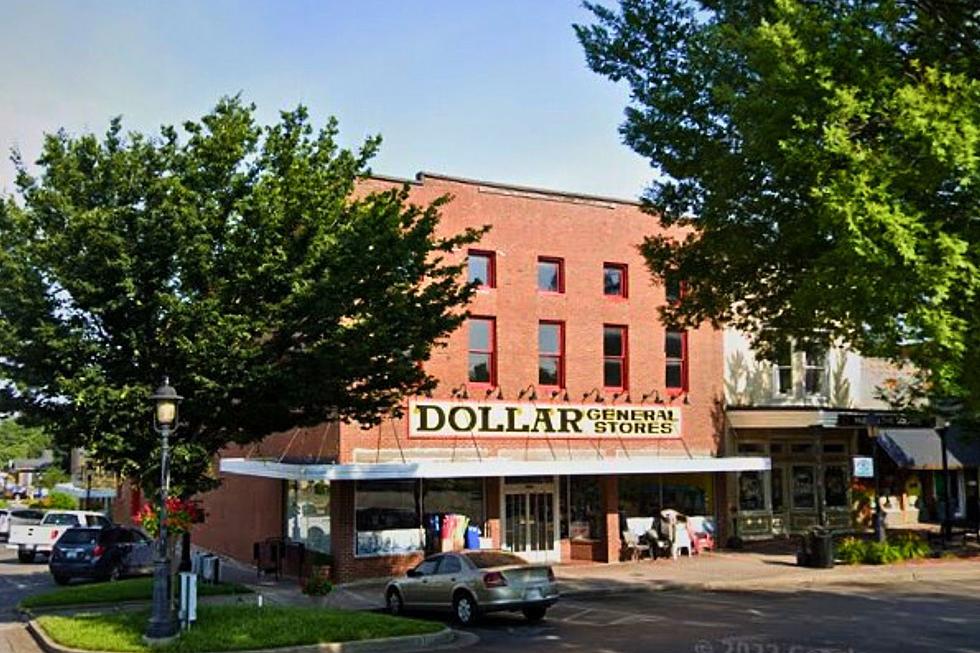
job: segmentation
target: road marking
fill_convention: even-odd
[[[594,609],[585,609],[559,620],[565,622],[572,622],[580,617],[585,615],[594,611]]]

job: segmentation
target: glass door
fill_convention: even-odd
[[[523,487],[504,485],[503,547],[531,561],[546,561],[557,560],[558,552],[556,533],[556,520],[554,483],[549,484],[531,484]]]

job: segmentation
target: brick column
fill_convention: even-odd
[[[332,574],[334,582],[346,582],[356,577],[354,552],[355,546],[354,502],[355,494],[355,481],[333,481],[330,486],[331,530],[331,549],[333,560]]]
[[[501,521],[500,486],[502,479],[499,477],[487,477],[485,485],[485,503],[487,511],[484,537],[492,537],[493,547],[497,549],[501,548],[502,544]]]
[[[620,562],[621,540],[619,515],[618,477],[612,475],[600,476],[600,483],[603,511],[605,515],[606,562]]]

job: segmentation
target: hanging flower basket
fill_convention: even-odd
[[[192,524],[202,522],[202,512],[196,503],[190,500],[185,500],[178,497],[171,497],[166,500],[167,510],[167,518],[166,523],[169,535],[181,535],[190,531]],[[158,533],[159,521],[158,509],[156,504],[145,504],[136,517],[138,522],[143,529],[153,537],[157,537]]]

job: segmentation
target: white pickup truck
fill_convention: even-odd
[[[16,549],[18,553],[18,561],[26,563],[33,562],[37,553],[50,554],[55,543],[65,530],[78,526],[99,528],[111,526],[111,521],[102,514],[94,512],[67,510],[53,510],[46,513],[39,524],[11,524],[7,549]]]

